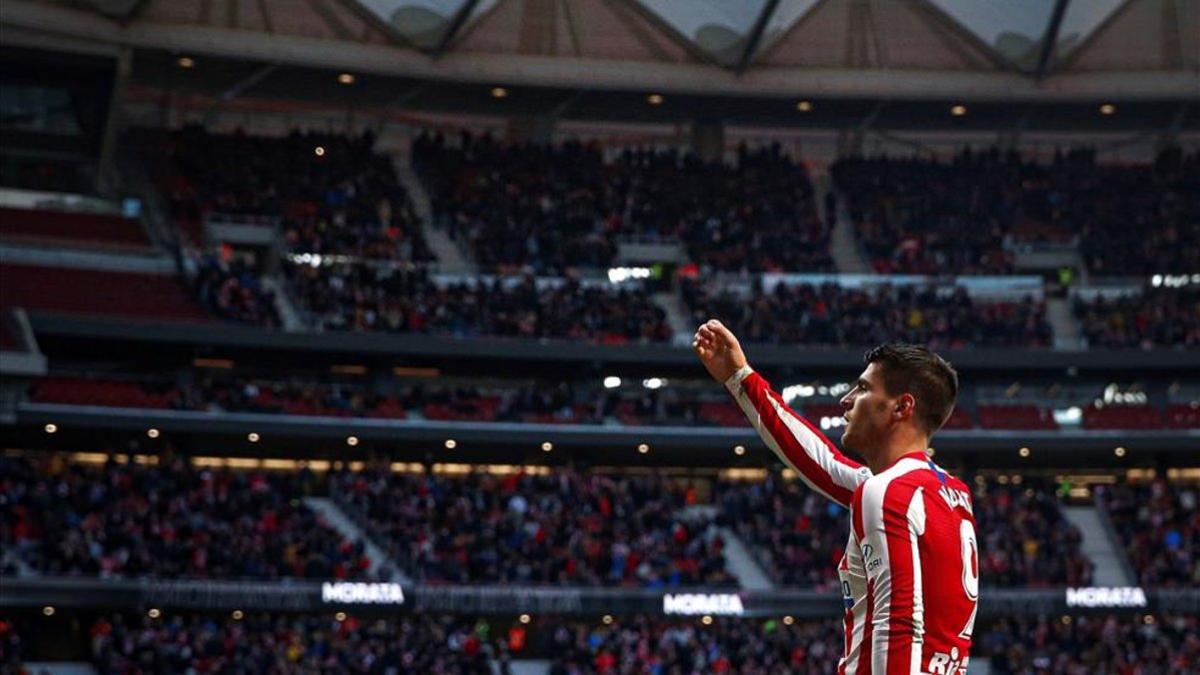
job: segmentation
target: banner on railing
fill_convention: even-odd
[[[654,616],[716,616],[826,618],[839,616],[843,607],[840,595],[810,590],[786,589],[756,591],[713,588],[659,589],[462,585],[402,585],[391,583],[326,582],[306,581],[256,582],[161,580],[123,580],[40,577],[0,579],[0,608],[80,608],[227,611],[238,610],[304,612],[351,611],[362,614],[390,614],[416,612],[489,615],[545,614],[586,616],[643,614]],[[1094,612],[1200,612],[1200,589],[1174,589],[1164,592],[1136,587],[1088,587],[1063,589],[982,589],[979,612],[984,616],[1055,615]]]

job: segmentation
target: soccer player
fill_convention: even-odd
[[[951,415],[958,389],[957,374],[947,362],[924,347],[898,344],[879,346],[866,354],[866,368],[840,403],[845,412],[844,444],[865,458],[865,466],[847,457],[816,428],[789,408],[763,377],[752,370],[735,336],[717,320],[699,326],[692,347],[710,374],[728,389],[767,445],[813,489],[850,510],[852,531],[839,569],[845,605],[845,651],[838,673],[965,675],[976,613],[979,583],[977,547],[970,493],[966,485],[937,466],[928,456],[929,439]]]

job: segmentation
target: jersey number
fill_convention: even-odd
[[[976,535],[973,525],[969,520],[963,519],[960,526],[960,539],[962,562],[962,583],[966,595],[973,604],[973,608],[970,616],[959,637],[970,640],[976,619],[979,582],[978,553]]]

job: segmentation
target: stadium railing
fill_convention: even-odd
[[[403,585],[398,583],[317,581],[255,582],[174,580],[125,580],[52,577],[8,578],[0,586],[0,606],[13,608],[34,607],[129,609],[245,610],[301,612],[349,610],[365,614],[397,614],[427,612],[500,615],[537,614],[592,616],[598,615],[729,616],[758,617],[790,615],[802,618],[830,618],[840,616],[843,605],[841,596],[796,589],[732,592],[728,589],[636,589],[480,585]],[[1120,611],[1143,614],[1161,612],[1200,613],[1200,589],[1148,589],[1132,586],[1041,589],[981,589],[981,616],[1028,616]]]

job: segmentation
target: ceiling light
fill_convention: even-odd
[[[347,617],[348,616],[344,613],[346,612],[340,612],[340,611],[335,614],[335,619],[340,622],[345,621]]]
[[[1126,448],[1119,446],[1114,449],[1115,456],[1119,457],[1123,457],[1127,454]]]
[[[160,434],[159,430],[155,428],[151,428],[146,431],[148,437],[152,439],[158,438]]]
[[[805,100],[799,101],[796,105],[797,110],[801,112],[808,112],[812,111],[813,107],[812,102]]]
[[[620,377],[614,376],[609,376],[604,378],[603,383],[605,388],[610,389],[617,388],[621,386],[622,381]]]
[[[549,441],[541,443],[541,448],[543,452],[549,452],[553,450],[553,444]]]
[[[348,436],[346,440],[347,445],[352,446],[357,446],[360,440],[355,436]]]
[[[342,73],[337,76],[338,82],[344,85],[350,85],[355,83],[356,79],[354,75],[350,73]]]
[[[951,107],[950,111],[953,116],[962,116],[966,114],[967,110],[965,106],[961,105],[955,105]]]
[[[638,445],[637,449],[639,453],[644,454],[648,453],[650,449],[648,444],[643,443]]]
[[[783,617],[783,623],[786,625],[793,625],[795,621],[794,616],[788,615]]]
[[[705,625],[711,625],[713,622],[713,617],[710,615],[704,615],[700,621]]]
[[[58,429],[56,424],[52,423],[47,423],[44,427],[44,431],[48,434],[52,434],[56,433]]]
[[[245,616],[241,610],[234,610],[232,613],[232,618],[235,620],[240,620]]]
[[[647,96],[647,102],[651,105],[656,106],[661,105],[664,101],[664,97],[660,94],[655,93]]]
[[[531,619],[530,614],[520,614],[519,618],[520,623],[525,624],[530,623]]]
[[[256,432],[251,432],[247,435],[247,439],[252,443],[257,443],[260,439],[260,435]]]
[[[744,455],[746,451],[746,447],[742,445],[738,445],[733,448],[734,454],[740,456]]]
[[[491,97],[498,99],[502,99],[507,97],[509,93],[507,89],[503,87],[495,87],[491,89]]]
[[[53,616],[55,612],[55,608],[52,606],[44,606],[42,610],[43,615],[48,617]]]
[[[326,152],[324,146],[316,146],[314,149],[314,154],[319,157],[324,156]]]
[[[1116,109],[1115,105],[1106,103],[1099,106],[1099,110],[1100,114],[1105,115],[1111,115],[1115,113]]]
[[[148,610],[147,614],[149,618],[156,619],[161,616],[161,611],[156,608],[152,608]]]
[[[1031,453],[1030,449],[1027,447],[1021,447],[1019,450],[1019,456],[1023,458],[1028,458]]]
[[[447,439],[444,444],[446,449],[455,449],[457,445],[456,440],[452,439]]]
[[[613,615],[609,615],[605,614],[602,618],[603,623],[607,625],[612,624],[614,620]]]
[[[187,69],[188,68],[192,68],[197,64],[193,58],[185,56],[178,57],[177,63],[179,67]]]

